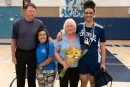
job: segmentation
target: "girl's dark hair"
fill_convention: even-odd
[[[85,1],[83,5],[84,6],[84,10],[87,8],[92,8],[94,11],[95,13],[95,8],[96,4],[91,0],[87,0],[89,1]]]
[[[46,32],[47,38],[47,39],[44,44],[45,44],[45,48],[48,56],[49,52],[49,38],[48,40],[49,36],[49,35],[46,29],[42,27],[43,28],[38,29],[37,33],[36,31],[35,42],[35,46],[37,49],[39,42],[40,44],[39,38],[38,40],[39,32],[44,31]]]
[[[30,6],[34,8],[35,10],[36,8],[36,7],[34,3],[29,2],[24,8],[25,9],[26,9]]]

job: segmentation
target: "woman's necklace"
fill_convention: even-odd
[[[75,38],[75,35],[70,36],[68,35],[67,34],[67,38],[70,42],[74,42]]]

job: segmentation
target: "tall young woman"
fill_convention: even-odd
[[[94,73],[96,69],[97,70],[101,68],[104,68],[102,69],[106,70],[105,63],[106,50],[105,49],[105,40],[106,42],[105,36],[105,32],[103,28],[104,27],[100,25],[95,22],[94,23],[95,9],[95,4],[92,0],[90,1],[91,0],[84,2],[84,16],[85,22],[81,23],[77,25],[77,31],[75,32],[79,33],[80,40],[80,44],[83,51],[84,51],[84,55],[83,56],[79,61],[79,70],[81,82],[81,87],[87,87],[88,79],[88,78],[90,79],[90,83],[91,87],[95,87],[94,77]],[[102,63],[98,62],[98,43],[100,39],[101,54],[101,58],[102,58],[101,62]]]

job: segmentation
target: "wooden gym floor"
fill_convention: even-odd
[[[107,40],[106,45],[107,52],[106,59],[106,64],[108,72],[108,74],[109,72],[111,76],[112,74],[113,80],[112,87],[130,87],[130,40]],[[10,40],[6,40],[3,42],[1,41],[3,41],[1,38],[0,40],[0,87],[16,87],[16,81],[15,77],[16,77],[15,73],[15,69],[14,65],[11,61],[11,55],[10,44]],[[56,86],[54,87],[59,87],[59,84],[57,79],[56,81]],[[79,83],[79,87],[80,87],[80,81]],[[26,87],[28,87],[27,85],[26,83]]]

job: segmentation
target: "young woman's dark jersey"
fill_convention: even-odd
[[[98,50],[97,52],[98,48],[98,42],[100,41],[101,42],[105,42],[106,41],[105,36],[105,32],[103,26],[100,25],[96,23],[93,24],[93,27],[86,27],[84,24],[86,23],[79,23],[77,26],[76,34],[77,33],[78,33],[80,38],[80,44],[82,48],[88,49],[88,50],[86,54],[85,59],[88,58],[89,58],[89,61],[91,57],[93,60],[93,57],[96,63],[98,59]],[[90,40],[91,38],[90,46],[85,45],[84,43],[85,39],[89,39]],[[86,33],[84,33],[85,30]]]

